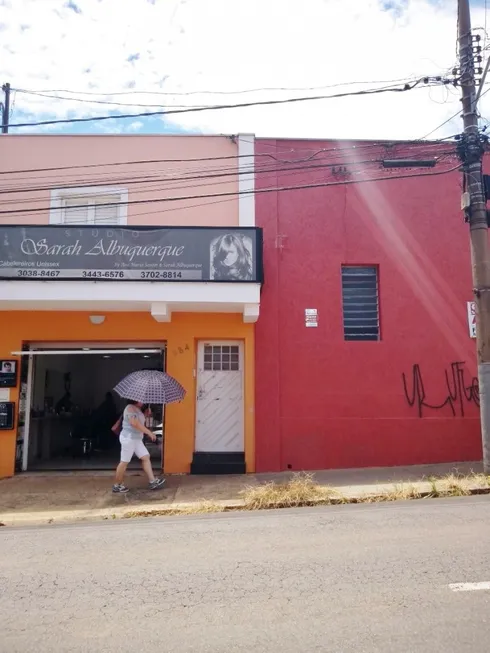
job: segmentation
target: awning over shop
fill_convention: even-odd
[[[260,283],[223,283],[183,282],[179,283],[165,282],[135,282],[127,281],[122,283],[98,281],[5,281],[0,281],[0,311],[25,310],[60,311],[85,311],[101,314],[108,312],[149,312],[157,322],[170,322],[174,312],[242,313],[244,322],[256,322],[259,316],[260,304]]]

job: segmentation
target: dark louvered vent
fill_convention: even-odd
[[[344,329],[344,339],[350,341],[375,341],[380,340],[379,315],[378,278],[377,266],[342,266],[343,323]]]

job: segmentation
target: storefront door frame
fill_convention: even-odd
[[[86,355],[123,354],[140,354],[161,353],[163,358],[162,362],[164,371],[166,364],[166,343],[117,342],[113,343],[103,342],[66,342],[30,343],[28,349],[21,351],[11,352],[12,355],[21,356],[28,356],[28,367],[24,426],[22,461],[21,469],[26,472],[28,468],[28,460],[31,413],[35,366],[34,358],[43,355]],[[163,461],[163,444],[162,446],[162,463]]]

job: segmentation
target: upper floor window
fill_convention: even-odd
[[[380,339],[378,279],[378,268],[374,266],[342,266],[342,290],[344,339],[348,341],[376,341]]]
[[[60,189],[51,192],[50,224],[83,225],[101,225],[114,226],[127,224],[127,211],[128,191],[122,188],[108,187],[82,187],[78,188]]]

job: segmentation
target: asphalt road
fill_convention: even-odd
[[[490,635],[490,590],[453,592],[449,584],[490,581],[490,497],[477,497],[377,505],[348,506],[188,518],[184,517],[22,529],[0,529],[0,653],[115,652],[220,652],[289,653],[318,651],[335,653],[488,652]]]

